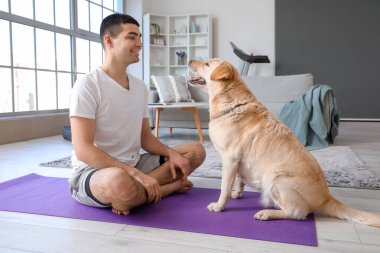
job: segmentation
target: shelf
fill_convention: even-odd
[[[201,35],[207,35],[210,33],[206,32],[198,32],[200,33],[196,32],[198,33],[189,33],[190,36],[194,35],[192,36]]]
[[[161,33],[150,33],[151,36],[166,36],[169,34]]]
[[[186,68],[189,66],[185,65],[171,65],[168,67],[173,68]]]
[[[183,36],[183,37],[187,36],[187,33],[178,33],[176,34],[169,34],[169,36],[179,36],[177,37]]]
[[[150,84],[152,75],[162,76],[169,75],[188,75],[189,73],[187,62],[192,59],[208,59],[212,58],[212,30],[211,17],[207,13],[193,14],[171,15],[157,15],[148,13],[144,15],[143,20],[142,35],[143,45],[143,79],[145,83]],[[178,57],[175,53],[179,51],[185,52],[185,64],[178,66]]]

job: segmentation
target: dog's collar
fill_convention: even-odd
[[[233,112],[240,107],[243,106],[247,105],[247,104],[251,102],[247,102],[245,103],[238,104],[230,108],[228,108],[224,110],[223,110],[211,115],[210,113],[210,116],[211,120],[214,120],[219,118],[232,112]]]

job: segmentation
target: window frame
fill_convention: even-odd
[[[88,42],[89,54],[89,72],[91,67],[91,56],[90,52],[91,48],[91,42],[101,43],[100,42],[99,34],[81,29],[78,26],[78,0],[69,0],[70,10],[70,29],[61,27],[36,20],[35,9],[36,8],[35,1],[33,0],[33,19],[28,18],[16,15],[11,13],[11,7],[12,1],[8,0],[8,12],[0,11],[0,20],[7,21],[9,25],[10,61],[10,65],[0,65],[1,69],[9,69],[11,74],[11,84],[12,108],[12,112],[0,112],[0,118],[19,116],[38,115],[50,113],[67,113],[69,108],[59,109],[59,96],[58,77],[59,73],[71,73],[71,87],[73,86],[78,76],[85,73],[77,71],[77,61],[76,57],[77,47],[76,42],[77,38],[85,40]],[[34,67],[24,67],[14,66],[13,53],[13,46],[12,25],[15,23],[28,26],[33,28],[34,52]],[[14,92],[15,82],[14,77],[15,69],[22,69],[34,71],[35,79],[35,90],[36,108],[32,111],[22,111],[16,112],[15,103],[15,90]],[[56,97],[56,109],[46,110],[39,110],[38,105],[38,81],[37,79],[38,71],[45,71],[55,73]],[[37,39],[37,29],[45,30],[54,33],[55,69],[45,69],[37,67],[37,47],[36,43]],[[57,70],[57,34],[61,34],[69,36],[70,40],[71,54],[71,71],[61,70]],[[90,31],[91,14],[90,5],[95,4],[114,13],[116,12],[123,13],[123,0],[113,0],[114,10],[112,10],[107,7],[103,6],[103,0],[101,0],[101,5],[95,3],[90,0],[84,0],[87,2],[89,10],[88,20]],[[56,0],[53,0],[54,24],[56,19],[55,2]],[[104,53],[102,50],[102,58],[104,58]],[[104,9],[102,9],[102,17],[103,13]]]

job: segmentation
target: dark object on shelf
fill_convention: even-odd
[[[233,51],[240,59],[244,61],[244,63],[243,67],[241,71],[241,75],[243,76],[247,75],[249,68],[250,64],[255,63],[270,63],[268,56],[256,55],[251,54],[251,56],[240,49],[232,42],[230,42],[231,45],[233,49]]]
[[[71,130],[71,126],[64,126],[61,131],[61,133],[64,139],[68,140],[69,141],[73,140],[72,139]]]

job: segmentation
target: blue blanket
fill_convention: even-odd
[[[288,102],[283,108],[278,118],[293,131],[298,138],[309,150],[313,150],[327,147],[329,143],[333,143],[334,139],[338,134],[339,120],[339,115],[333,90],[327,85],[315,85],[296,100]],[[327,105],[324,103],[328,103],[327,121],[325,122],[323,110]],[[328,96],[326,100],[324,98]]]

